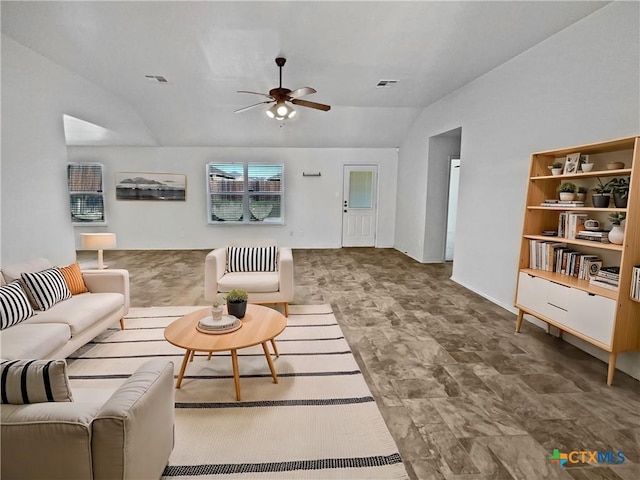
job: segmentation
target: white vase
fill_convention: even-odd
[[[218,306],[216,307],[212,307],[211,310],[211,315],[213,320],[221,320],[223,311],[223,307],[222,306]]]
[[[593,167],[593,163],[586,163],[582,164],[581,168],[583,172],[588,172],[592,171]]]
[[[624,227],[619,225],[614,225],[608,235],[609,242],[611,243],[620,245],[623,244],[624,236]]]

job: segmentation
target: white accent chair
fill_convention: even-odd
[[[213,249],[206,257],[204,277],[204,297],[207,302],[213,302],[218,294],[224,295],[233,289],[245,289],[248,293],[248,302],[258,304],[282,304],[284,308],[284,314],[288,317],[288,305],[294,298],[294,273],[293,258],[291,248],[285,247],[278,247],[276,272],[257,272],[251,271],[229,272],[227,266],[227,247]],[[264,247],[276,245],[275,241],[269,240],[234,241],[227,246],[238,247]]]

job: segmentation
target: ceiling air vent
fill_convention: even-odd
[[[150,81],[157,83],[165,84],[169,83],[167,79],[164,77],[160,75],[145,75],[145,78]]]
[[[398,83],[398,80],[381,80],[377,83],[376,88],[390,88],[394,86]]]

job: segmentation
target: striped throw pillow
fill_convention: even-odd
[[[269,246],[267,247],[227,247],[227,272],[272,272],[277,270],[277,246]]]
[[[6,360],[0,363],[0,395],[2,404],[23,404],[53,402],[72,402],[73,398],[68,379],[65,360]]]
[[[72,295],[74,295],[88,292],[88,288],[87,288],[85,283],[78,263],[76,262],[72,264],[65,267],[58,267],[63,277],[66,284]]]
[[[0,329],[4,329],[23,321],[35,314],[24,291],[17,280],[0,287]]]
[[[28,289],[39,310],[47,310],[57,303],[71,297],[71,293],[68,288],[60,271],[57,268],[53,267],[40,272],[26,273],[28,272],[21,273],[22,280]]]

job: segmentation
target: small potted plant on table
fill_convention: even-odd
[[[559,193],[560,200],[565,201],[569,201],[574,200],[577,188],[575,184],[571,182],[564,182],[556,189]]]
[[[221,320],[223,311],[224,299],[219,293],[213,301],[211,305],[211,315],[213,320]]]
[[[227,308],[229,315],[233,315],[238,318],[244,318],[246,311],[248,296],[247,291],[242,289],[233,289],[226,295],[225,299],[227,304]]]

